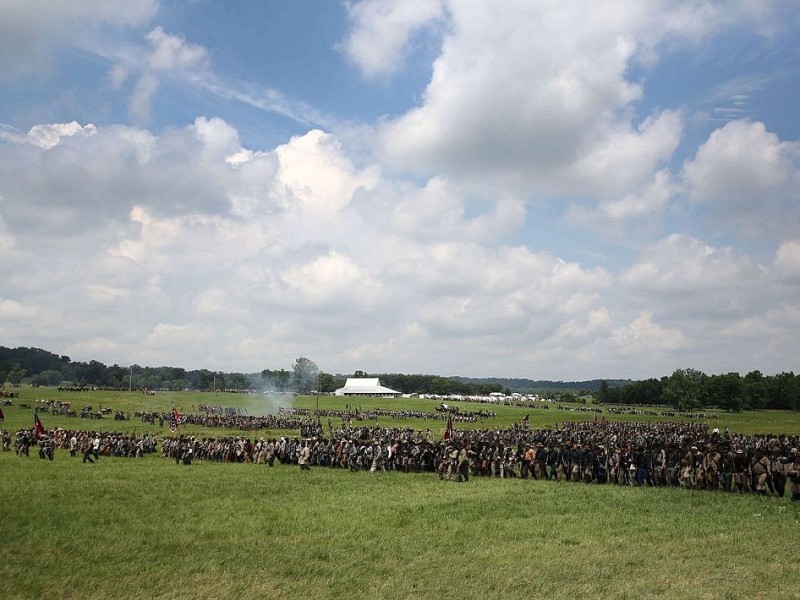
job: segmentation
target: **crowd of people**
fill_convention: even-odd
[[[787,486],[793,501],[800,500],[800,437],[789,435],[764,435],[746,436],[696,423],[586,422],[564,422],[562,427],[545,429],[530,428],[524,423],[508,429],[448,430],[447,439],[435,440],[431,430],[366,426],[331,428],[325,436],[320,425],[313,431],[321,435],[272,438],[240,436],[202,437],[179,435],[160,438],[148,433],[140,436],[111,432],[49,431],[19,430],[13,446],[18,455],[30,455],[31,448],[37,446],[40,458],[52,460],[55,448],[67,449],[72,456],[83,456],[84,462],[104,456],[137,457],[160,450],[160,455],[188,465],[197,460],[275,465],[295,465],[305,469],[316,467],[358,470],[438,473],[440,478],[465,481],[471,476],[547,480],[646,487],[665,486],[785,497]],[[3,431],[3,450],[10,450],[10,433]]]
[[[30,456],[32,448],[41,459],[54,460],[56,448],[68,451],[71,457],[79,456],[83,457],[83,462],[93,462],[103,456],[111,456],[128,458],[141,457],[156,451],[158,444],[158,435],[149,433],[140,435],[116,432],[88,431],[56,429],[42,432],[35,429],[18,430],[13,441],[14,452],[19,456]],[[1,435],[3,451],[11,451],[11,436],[9,430],[4,430]]]

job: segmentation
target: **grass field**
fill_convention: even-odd
[[[4,598],[259,598],[800,598],[800,506],[782,499],[674,489],[646,489],[523,480],[473,478],[466,484],[439,481],[435,474],[374,474],[317,468],[305,473],[292,466],[202,463],[185,466],[154,456],[138,459],[103,458],[92,466],[59,450],[53,462],[0,454],[0,595]],[[38,397],[54,397],[124,409],[184,407],[202,402],[247,408],[254,398],[235,396],[99,393],[67,395],[43,388],[23,390],[22,403]],[[800,433],[800,418],[795,413],[748,413],[721,417],[714,425],[746,433],[773,432]],[[45,427],[145,430],[140,421],[92,421],[42,414]],[[483,425],[501,427],[530,413],[533,427],[564,421],[562,412],[501,407],[497,419]],[[4,428],[31,427],[32,411],[6,406]],[[280,404],[315,406],[316,399],[285,397]],[[401,401],[418,409],[433,410],[433,401]],[[591,415],[569,413],[567,419],[589,419]],[[417,421],[398,421],[401,426],[421,427]],[[390,400],[372,400],[376,406],[389,407]],[[195,433],[219,435],[221,430],[199,430]],[[444,423],[424,421],[441,431]]]

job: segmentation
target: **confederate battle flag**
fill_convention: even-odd
[[[169,427],[170,431],[174,431],[178,428],[180,421],[179,422],[180,417],[177,409],[173,406],[172,412],[172,416],[169,423]]]
[[[451,440],[453,436],[453,430],[452,419],[450,415],[448,417],[445,433],[444,431],[444,440]]]
[[[46,431],[39,418],[38,413],[34,413],[34,428],[37,435],[45,435]]]

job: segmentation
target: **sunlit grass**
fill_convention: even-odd
[[[243,597],[306,598],[704,598],[799,597],[800,581],[800,506],[785,499],[661,488],[652,489],[473,477],[466,485],[440,481],[434,474],[372,474],[317,468],[301,473],[297,467],[194,462],[190,467],[154,456],[138,459],[103,458],[91,466],[59,449],[54,462],[16,457],[12,451],[0,455],[0,598],[238,598]],[[317,398],[271,398],[179,393],[150,396],[127,392],[68,394],[41,388],[24,390],[19,402],[33,403],[36,397],[69,399],[77,409],[86,403],[126,410],[169,410],[173,403],[185,411],[202,402],[245,408],[252,415],[275,411],[277,404],[316,407]],[[744,433],[773,431],[800,433],[797,413],[769,411],[721,416],[714,426]],[[530,414],[533,427],[550,427],[567,420],[591,420],[592,414],[497,406],[498,416],[481,426],[502,428]],[[138,421],[87,420],[41,414],[46,427],[135,431],[154,430]],[[435,401],[368,399],[359,405],[434,411]],[[3,428],[32,427],[32,411],[9,406]],[[381,425],[431,429],[440,437],[443,421],[381,420]],[[237,431],[182,427],[184,433],[216,436]],[[319,406],[342,408],[351,400],[323,397]],[[487,407],[463,402],[464,410]],[[246,432],[249,437],[273,432]]]
[[[197,463],[188,467],[154,457],[139,459],[106,458],[91,466],[60,452],[55,462],[19,458],[8,452],[0,458],[4,478],[0,499],[0,569],[5,597],[237,597],[243,595],[322,598],[591,597],[785,597],[800,584],[800,553],[794,551],[800,531],[800,507],[780,499],[667,489],[644,489],[580,484],[475,478],[466,484],[443,482],[433,475],[351,473],[317,468],[305,473],[291,466]],[[766,539],[773,551],[763,552]]]

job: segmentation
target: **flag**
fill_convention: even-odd
[[[448,417],[445,433],[444,431],[444,438],[442,438],[446,441],[451,440],[453,436],[453,430],[452,419],[450,415]]]
[[[172,412],[172,416],[170,420],[169,427],[170,431],[174,431],[178,428],[180,421],[179,422],[180,417],[177,409],[173,406]]]
[[[46,431],[42,423],[39,418],[38,413],[34,413],[34,428],[37,435],[45,435]]]
[[[1,408],[0,410],[0,421],[4,421],[4,414]]]

